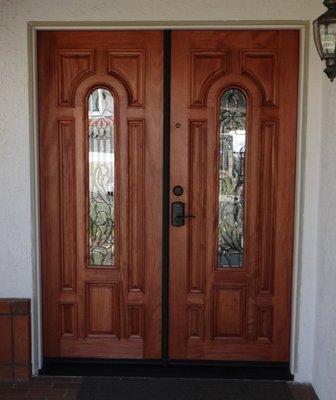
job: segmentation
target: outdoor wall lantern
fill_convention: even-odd
[[[314,36],[316,47],[321,59],[326,61],[326,67],[324,71],[331,81],[332,83],[336,77],[336,0],[324,0],[323,3],[328,9],[325,13],[315,20],[313,24]]]

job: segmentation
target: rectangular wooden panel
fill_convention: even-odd
[[[61,332],[62,338],[72,338],[76,336],[76,305],[71,303],[62,303],[61,306]]]
[[[145,141],[145,123],[143,119],[137,120],[128,120],[128,191],[129,199],[128,210],[129,246],[129,290],[132,292],[142,292],[144,281],[144,242],[145,238],[144,225],[144,204],[145,200],[144,183]]]
[[[273,306],[257,306],[256,313],[256,337],[258,341],[271,343],[273,336]]]
[[[119,283],[87,283],[85,292],[86,296],[86,318],[87,336],[91,337],[104,336],[118,338],[120,330],[120,320],[119,297]]]
[[[246,286],[240,285],[227,285],[223,286],[215,286],[214,291],[214,339],[241,340],[246,339],[247,316],[246,313]]]
[[[128,308],[128,338],[131,339],[139,339],[143,338],[143,329],[144,325],[143,316],[143,307],[138,305],[129,305]]]
[[[190,155],[189,160],[189,213],[198,217],[190,221],[189,238],[189,292],[194,293],[202,293],[204,288],[205,236],[205,221],[206,199],[206,168],[207,164],[206,155],[206,141],[207,133],[205,120],[193,120],[189,122],[189,149]]]
[[[260,179],[259,202],[259,252],[257,282],[257,293],[264,295],[272,295],[274,284],[274,265],[275,261],[274,257],[275,245],[275,215],[277,171],[277,147],[278,125],[277,121],[273,120],[263,120],[261,123],[260,140],[260,166],[259,175]]]
[[[193,340],[194,339],[202,339],[204,336],[204,311],[203,307],[195,305],[193,305],[188,307],[188,321],[189,331],[188,338]]]
[[[62,290],[75,290],[76,282],[76,181],[75,158],[75,124],[73,119],[63,119],[58,120],[59,148],[60,152],[59,156],[60,184],[60,215],[61,237],[61,269],[62,273],[61,278],[61,282]]]

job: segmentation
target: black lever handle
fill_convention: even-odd
[[[183,216],[179,216],[176,218],[183,218],[181,219],[191,218],[196,219],[196,216],[192,215],[185,215]]]
[[[176,202],[172,203],[172,215],[171,213],[172,219],[172,225],[176,227],[180,227],[185,225],[185,219],[187,218],[191,218],[195,219],[196,217],[193,215],[185,215],[185,204],[181,202]]]

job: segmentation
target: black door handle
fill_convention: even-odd
[[[191,218],[195,219],[196,217],[193,215],[185,215],[185,204],[181,202],[175,202],[173,203],[172,204],[172,225],[176,227],[180,227],[185,225],[185,219],[187,218]]]

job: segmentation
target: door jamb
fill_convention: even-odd
[[[32,372],[34,376],[42,366],[43,359],[42,342],[42,302],[40,245],[39,178],[38,167],[39,163],[38,144],[38,113],[37,90],[37,65],[36,45],[37,31],[42,30],[125,30],[145,30],[154,29],[159,30],[204,29],[223,30],[228,29],[247,30],[268,29],[279,30],[294,29],[300,31],[299,101],[298,106],[297,148],[296,171],[295,216],[293,262],[292,307],[291,330],[290,373],[295,374],[297,367],[298,349],[299,313],[299,301],[302,266],[302,240],[303,224],[304,190],[305,151],[306,143],[307,117],[308,68],[310,21],[274,21],[159,21],[117,22],[104,21],[98,22],[32,21],[27,23],[28,53],[28,75],[29,121],[30,163],[30,185],[32,228],[32,279],[33,283],[31,328],[32,332]]]

